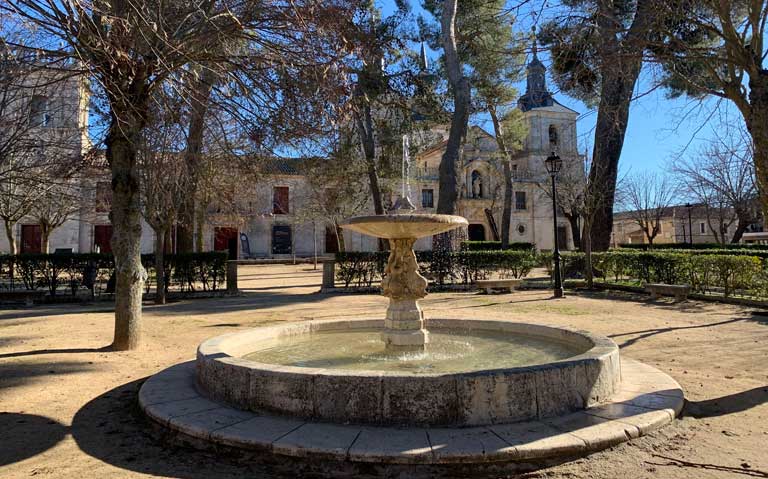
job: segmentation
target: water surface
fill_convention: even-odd
[[[353,370],[391,371],[417,374],[426,373],[466,372],[485,369],[505,368],[540,364],[567,358],[585,352],[577,347],[556,342],[552,340],[497,331],[437,329],[430,331],[430,342],[424,352],[387,352],[380,338],[381,330],[330,331],[265,341],[262,348],[244,356],[244,358],[264,363],[290,366]]]

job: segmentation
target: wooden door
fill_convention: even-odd
[[[94,225],[94,252],[97,246],[101,253],[112,253],[111,244],[111,238],[113,230],[112,225]]]
[[[20,253],[40,253],[42,244],[41,228],[40,225],[21,225],[21,238]]]
[[[336,235],[336,228],[333,226],[326,226],[325,231],[325,253],[338,253],[338,239]]]
[[[217,227],[213,230],[215,234],[214,239],[214,251],[227,251],[231,260],[237,259],[238,255],[238,244],[239,236],[237,228],[225,227]]]
[[[292,254],[292,233],[290,225],[274,225],[272,233],[272,254]]]

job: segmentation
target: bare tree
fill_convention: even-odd
[[[557,203],[561,212],[569,222],[575,249],[582,249],[582,222],[586,208],[586,192],[588,177],[589,165],[579,157],[564,160],[564,166],[557,176]],[[548,197],[552,198],[551,185],[549,181],[537,184]]]
[[[137,152],[140,174],[142,215],[156,235],[154,249],[155,255],[156,293],[155,304],[165,304],[166,300],[165,254],[167,237],[179,218],[179,212],[189,193],[186,188],[186,178],[187,172],[186,163],[179,160],[182,153],[178,150],[184,143],[182,127],[178,122],[178,116],[174,113],[178,107],[178,99],[170,95],[157,94],[157,103],[153,110],[149,127],[143,131]]]
[[[269,6],[247,0],[230,0],[218,2],[133,2],[122,0],[99,2],[80,0],[61,2],[37,0],[8,0],[0,4],[0,10],[35,28],[28,40],[49,56],[76,58],[83,73],[93,79],[104,93],[109,121],[105,136],[106,158],[111,170],[113,194],[111,220],[114,227],[112,242],[116,266],[115,320],[114,349],[122,350],[139,348],[141,335],[141,298],[146,274],[140,262],[141,218],[137,146],[142,130],[146,127],[152,94],[162,84],[171,80],[182,93],[186,85],[180,78],[182,70],[199,65],[227,70],[234,87],[231,112],[243,119],[253,143],[264,149],[275,143],[270,139],[292,140],[315,130],[301,130],[311,119],[330,111],[326,88],[334,74],[331,67],[343,50],[343,24],[351,13],[344,2],[335,2],[326,8],[323,2],[309,0],[269,2]],[[224,51],[220,47],[234,37],[243,41],[238,51]],[[66,46],[50,48],[52,38],[63,41]],[[233,66],[241,75],[230,73]]]
[[[43,253],[49,253],[49,242],[51,233],[70,219],[80,210],[82,202],[81,191],[76,178],[66,180],[50,179],[39,187],[43,192],[36,199],[31,209],[30,214],[40,226],[41,234],[41,249]]]
[[[0,16],[0,28],[3,32],[3,37],[0,41],[0,216],[3,220],[11,254],[17,253],[14,229],[16,223],[32,212],[41,199],[52,193],[51,188],[69,176],[80,160],[82,147],[81,143],[82,133],[78,119],[81,82],[64,71],[48,70],[36,51],[10,45],[19,39],[20,32],[13,31],[5,16]]]
[[[368,209],[370,202],[370,196],[366,193],[367,165],[358,161],[346,161],[340,158],[330,159],[311,159],[305,161],[302,170],[306,179],[306,183],[301,202],[302,206],[301,210],[296,212],[303,221],[309,221],[317,218],[334,227],[338,250],[342,252],[346,250],[343,233],[340,225],[344,219],[357,215]]]
[[[662,225],[662,219],[670,213],[670,208],[675,197],[674,184],[667,175],[651,172],[641,172],[628,176],[622,185],[623,192],[622,199],[628,214],[644,233],[650,246],[661,231]]]
[[[756,223],[760,217],[760,207],[755,179],[752,142],[742,127],[736,131],[716,131],[712,140],[692,156],[680,159],[673,164],[672,168],[678,177],[681,189],[687,193],[695,203],[703,205],[709,228],[718,243],[738,243],[750,224]],[[735,222],[736,228],[730,239],[726,236],[729,228]]]

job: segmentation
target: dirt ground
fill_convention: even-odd
[[[373,295],[317,295],[322,274],[306,265],[241,267],[242,296],[235,298],[199,299],[145,307],[143,349],[130,352],[109,352],[104,349],[112,340],[113,317],[110,304],[44,306],[16,309],[0,309],[0,478],[44,477],[81,479],[139,477],[218,478],[273,477],[272,471],[262,466],[254,466],[229,455],[216,455],[165,445],[150,434],[136,406],[136,394],[143,379],[172,364],[192,359],[198,342],[218,334],[280,321],[383,315],[387,300]],[[609,294],[572,294],[562,300],[551,300],[545,291],[523,291],[512,294],[486,296],[473,293],[433,293],[423,303],[427,317],[493,318],[574,326],[612,337],[621,346],[623,355],[649,363],[671,374],[684,388],[688,402],[682,418],[659,432],[591,456],[523,476],[530,478],[691,478],[768,477],[768,318],[749,308],[693,301],[680,304],[652,302],[641,296]]]

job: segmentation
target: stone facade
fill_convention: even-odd
[[[238,257],[275,257],[308,256],[335,252],[335,231],[322,220],[313,221],[302,209],[307,193],[307,182],[300,169],[286,163],[263,177],[244,194],[242,209],[237,215],[211,209],[202,231],[204,250],[224,249],[237,250]],[[558,103],[546,89],[544,66],[534,57],[528,67],[528,89],[518,103],[529,129],[523,150],[513,154],[514,190],[510,242],[529,242],[544,250],[553,249],[552,203],[542,187],[550,181],[543,162],[553,150],[563,159],[564,168],[583,168],[583,157],[578,153],[576,130],[577,113]],[[469,239],[498,240],[502,221],[503,186],[502,165],[494,136],[477,126],[469,129],[459,170],[461,187],[457,214],[467,218]],[[50,251],[65,249],[79,252],[106,251],[105,238],[109,236],[108,209],[99,203],[109,188],[109,173],[103,168],[84,173],[81,179],[83,202],[80,214],[54,231],[50,239]],[[430,134],[437,140],[414,157],[411,168],[410,196],[420,213],[435,213],[439,194],[438,169],[447,139],[447,129],[437,127]],[[378,248],[378,240],[352,231],[344,231],[346,249],[352,251],[372,251]],[[87,125],[85,88],[65,90],[73,109],[79,112],[78,125]],[[562,249],[573,248],[570,228],[565,217],[558,217],[558,226]],[[142,252],[153,252],[154,234],[147,224],[142,224]],[[431,238],[420,238],[413,247],[417,250],[431,249]],[[17,225],[15,233],[20,240],[22,226],[31,222],[25,219]],[[8,251],[7,241],[0,234],[0,251]],[[281,193],[286,205],[275,207],[275,199]],[[390,204],[396,198],[385,198]]]

